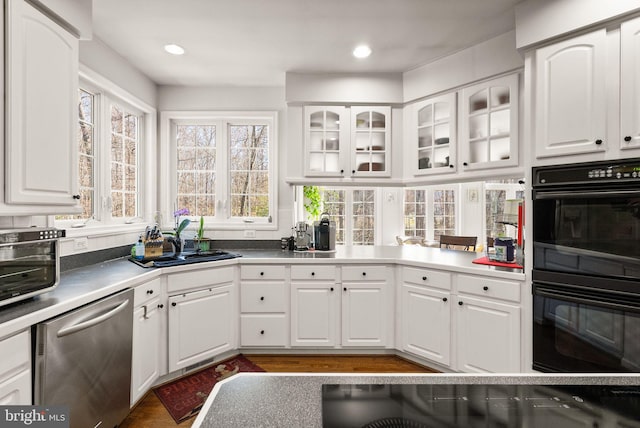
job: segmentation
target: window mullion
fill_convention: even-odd
[[[97,210],[101,222],[106,223],[111,222],[111,196],[110,192],[111,180],[110,169],[111,156],[110,143],[111,145],[110,124],[111,119],[109,106],[110,102],[104,94],[101,94],[97,114],[99,118],[97,125],[98,142],[96,145],[97,155],[100,161],[97,162],[98,172],[95,177],[99,177],[96,187],[96,191],[98,194],[96,198]]]
[[[221,120],[216,122],[216,133],[221,137],[216,139],[216,157],[217,161],[216,168],[216,199],[215,222],[227,222],[230,218],[231,208],[230,204],[229,161],[229,129],[230,123],[226,120]]]

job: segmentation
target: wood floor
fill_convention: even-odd
[[[427,367],[422,366],[396,356],[317,356],[245,355],[248,359],[261,367],[267,372],[359,373],[429,373],[435,371]],[[153,391],[149,391],[146,395],[131,412],[119,428],[172,428],[177,427],[184,428],[191,427],[196,418],[185,421],[179,425],[175,423]]]

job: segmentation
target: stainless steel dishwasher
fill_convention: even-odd
[[[39,324],[36,327],[34,405],[58,405],[69,407],[70,428],[114,428],[128,415],[130,395],[133,307],[133,290],[126,290]]]

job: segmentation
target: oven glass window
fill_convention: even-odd
[[[612,192],[610,196],[578,197],[572,196],[534,199],[533,231],[534,239],[534,268],[539,269],[574,273],[633,278],[640,278],[640,199],[617,195]]]
[[[533,330],[534,334],[534,367],[543,371],[566,372],[640,372],[640,308],[627,303],[619,302],[610,306],[601,303],[616,300],[606,296],[594,296],[592,302],[583,295],[578,301],[562,296],[542,295],[536,294],[534,300]]]

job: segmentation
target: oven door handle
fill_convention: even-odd
[[[595,198],[628,197],[634,196],[640,198],[640,190],[604,190],[600,191],[539,191],[535,192],[534,199],[557,199]]]
[[[609,301],[606,297],[597,293],[587,293],[586,295],[591,297],[584,297],[586,293],[581,293],[574,291],[552,289],[542,286],[538,286],[534,284],[533,292],[534,296],[550,297],[551,298],[567,300],[574,303],[579,303],[593,306],[597,306],[615,310],[626,311],[640,312],[640,306],[631,302],[627,303],[625,297],[620,297],[619,301],[613,302]]]

